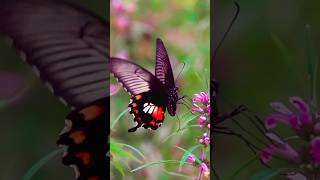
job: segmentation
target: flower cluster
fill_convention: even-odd
[[[210,144],[210,99],[208,93],[204,92],[200,92],[200,93],[195,94],[193,100],[192,98],[193,106],[191,109],[192,114],[196,114],[199,115],[197,122],[199,126],[199,127],[203,128],[205,132],[202,135],[198,140],[199,143],[204,145],[205,148],[209,146]],[[198,179],[200,179],[202,175],[207,178],[211,177],[210,176],[210,171],[206,162],[205,152],[202,152],[202,155],[200,159],[200,162],[197,162],[195,156],[192,154],[189,155],[187,161],[191,162],[195,165],[199,167],[199,175]]]
[[[209,119],[210,115],[210,99],[208,93],[204,92],[200,92],[200,93],[195,94],[194,98],[192,99],[193,103],[193,107],[192,107],[191,111],[193,114],[197,113],[200,115],[198,119],[198,125],[201,127],[206,127],[210,128],[210,123]]]
[[[130,15],[136,12],[136,6],[135,1],[114,0],[113,0],[112,0],[111,4],[112,12],[114,13],[115,21],[115,26],[118,30],[123,31],[127,29],[130,25]]]
[[[281,138],[274,133],[266,133],[266,136],[272,143],[263,148],[260,154],[260,158],[263,163],[267,163],[274,157],[278,157],[286,160],[295,165],[307,176],[314,174],[320,166],[320,120],[317,113],[313,112],[308,104],[299,97],[290,97],[290,103],[295,107],[296,111],[294,112],[292,111],[283,104],[278,102],[271,103],[271,107],[276,111],[265,118],[265,126],[267,129],[271,129],[275,128],[278,124],[285,124],[291,127],[291,128],[295,134],[293,137],[301,141],[302,143],[299,147],[295,147],[288,142],[290,138]],[[292,177],[292,173],[294,174],[297,172],[291,172],[287,175]],[[302,176],[302,174],[300,173],[297,175]]]
[[[199,164],[199,172],[204,175],[204,177],[208,178],[210,175],[210,171],[206,163],[203,162]],[[187,161],[192,163],[197,164],[196,161],[196,159],[194,155],[192,154],[190,154],[187,159]]]

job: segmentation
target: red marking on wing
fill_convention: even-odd
[[[151,120],[149,124],[153,126],[155,126],[155,121],[153,120]]]
[[[158,112],[156,118],[158,120],[163,120],[163,116],[164,112],[163,113],[162,107],[158,107]]]
[[[141,99],[142,97],[142,95],[136,95],[135,98],[137,100]]]
[[[84,165],[88,165],[89,164],[91,160],[90,159],[90,154],[87,152],[80,152],[76,154],[76,157],[81,158]]]
[[[136,103],[132,103],[131,105],[132,107],[136,107],[138,105]]]
[[[79,130],[77,131],[76,131],[70,134],[69,136],[72,140],[73,138],[74,143],[76,144],[80,144],[84,141],[86,137],[83,131]]]

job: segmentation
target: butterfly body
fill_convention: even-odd
[[[168,113],[173,117],[176,113],[176,106],[178,99],[178,89],[175,85],[171,66],[167,52],[163,43],[160,39],[157,39],[156,46],[156,62],[155,75],[154,75],[142,67],[130,61],[117,58],[111,58],[110,63],[111,71],[119,82],[123,85],[123,87],[132,97],[129,104],[130,112],[133,115],[136,126],[130,129],[129,132],[134,132],[137,128],[142,127],[146,129],[151,128],[149,129],[156,130],[163,123],[165,110],[168,109]]]

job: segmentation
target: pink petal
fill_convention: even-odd
[[[313,139],[312,140],[310,143],[310,149],[309,151],[312,157],[314,162],[316,165],[320,165],[320,137],[317,137]]]
[[[270,146],[269,146],[265,147],[265,148],[261,150],[260,154],[260,158],[262,162],[266,164],[267,163],[271,160],[273,156],[272,153],[272,147]]]
[[[271,140],[272,140],[274,144],[272,147],[272,154],[277,156],[282,157],[290,161],[291,162],[296,162],[296,163],[301,161],[300,155],[298,153],[295,149],[286,142],[281,139],[280,137],[273,133],[266,133],[265,135]]]
[[[291,172],[286,174],[288,175],[286,176],[288,180],[307,180],[306,176],[300,173],[295,172]]]
[[[281,114],[275,113],[270,115],[265,118],[265,125],[267,129],[271,129],[275,127],[276,125],[281,123],[290,125],[292,128],[297,129],[298,129],[300,124],[299,125],[298,117],[296,115],[292,114]]]
[[[300,123],[304,125],[308,125],[312,124],[312,116],[310,110],[309,105],[302,100],[301,98],[297,97],[291,97],[290,100],[291,103],[298,109],[299,113],[299,117]]]
[[[279,102],[273,102],[272,104],[271,102],[271,107],[276,111],[283,114],[287,114],[289,115],[293,113],[283,104]]]
[[[118,92],[120,88],[120,87],[114,84],[110,84],[110,96],[112,96],[118,93]]]

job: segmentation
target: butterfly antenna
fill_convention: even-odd
[[[232,20],[223,36],[218,45],[213,55],[212,61],[213,60],[214,60],[217,54],[217,53],[226,37],[230,31],[238,16],[240,11],[240,6],[235,0],[234,3],[236,7],[236,11],[235,15]]]
[[[185,67],[185,62],[183,62],[183,66],[178,75],[179,76],[177,76],[175,81],[177,81],[180,76],[182,72]]]

